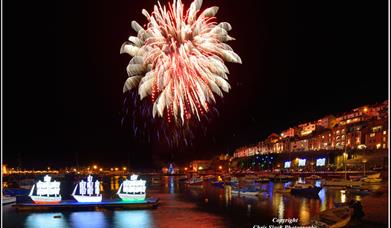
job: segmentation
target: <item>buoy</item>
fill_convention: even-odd
[[[61,218],[63,216],[59,215],[55,215],[55,216],[52,217],[54,218]]]

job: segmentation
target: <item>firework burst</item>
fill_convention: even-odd
[[[241,59],[226,42],[234,39],[228,35],[232,25],[226,22],[217,23],[215,16],[219,8],[215,6],[201,11],[202,0],[196,0],[192,2],[189,9],[185,12],[184,6],[180,0],[174,0],[166,7],[158,3],[150,15],[144,8],[141,13],[147,18],[148,23],[143,27],[133,20],[131,26],[137,32],[137,36],[132,36],[122,45],[120,53],[127,53],[133,57],[127,67],[127,72],[129,76],[124,85],[123,92],[138,88],[138,94],[141,100],[149,96],[153,104],[151,110],[153,119],[156,116],[165,117],[168,123],[172,122],[184,124],[193,117],[200,122],[202,116],[209,112],[212,105],[216,102],[215,94],[223,98],[223,92],[228,92],[230,88],[228,81],[228,70],[223,61],[241,63]]]

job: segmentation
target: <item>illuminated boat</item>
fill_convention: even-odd
[[[121,184],[117,193],[120,198],[125,201],[133,201],[144,200],[146,196],[146,181],[144,180],[137,180],[138,176],[133,174],[132,176],[131,174],[130,180],[124,180]]]
[[[51,177],[49,175],[45,175],[43,183],[40,179],[36,184],[34,184],[29,194],[30,198],[32,199],[34,203],[41,204],[55,204],[60,202],[61,200],[61,195],[59,194],[60,190],[60,182],[55,181],[51,181]],[[36,187],[36,195],[33,194]]]
[[[101,202],[102,200],[102,196],[100,193],[100,183],[97,179],[94,183],[93,178],[90,174],[87,178],[87,182],[81,180],[79,184],[75,186],[74,191],[73,189],[72,196],[79,202]],[[78,186],[79,188],[79,195],[77,194],[76,193]]]

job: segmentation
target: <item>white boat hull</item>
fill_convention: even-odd
[[[248,192],[242,191],[232,190],[232,194],[236,194],[245,195],[254,196],[259,195],[259,192]]]
[[[79,202],[101,202],[102,200],[102,195],[97,196],[93,196],[83,195],[85,196],[79,195],[71,195]]]
[[[326,181],[322,184],[325,186],[329,186],[342,187],[360,187],[362,186],[362,182],[360,181]]]
[[[118,196],[123,200],[144,200],[146,196],[145,192],[144,194],[130,194],[122,193],[118,193]]]
[[[2,196],[2,204],[4,205],[14,203],[16,202],[16,197],[10,196]]]
[[[62,196],[30,196],[34,203],[41,204],[55,204],[60,202],[62,198],[60,197]]]

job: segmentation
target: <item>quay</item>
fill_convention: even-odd
[[[159,198],[148,198],[144,200],[132,201],[125,201],[116,199],[114,200],[105,200],[101,202],[91,203],[81,203],[74,200],[64,200],[59,203],[55,204],[37,204],[30,202],[18,202],[12,206],[18,210],[29,211],[58,211],[69,210],[73,211],[84,210],[97,210],[106,209],[110,210],[119,209],[133,210],[140,209],[156,209],[159,204]]]

